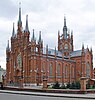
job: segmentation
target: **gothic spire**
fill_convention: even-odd
[[[25,32],[29,32],[28,23],[28,15],[26,15],[26,21]]]
[[[12,37],[15,37],[15,33],[14,24],[13,22],[13,26]]]
[[[31,41],[35,40],[35,37],[34,30],[33,28],[33,33]]]
[[[64,22],[63,33],[65,39],[67,39],[67,30],[66,21],[66,17],[64,15]]]
[[[48,50],[48,43],[46,46],[46,50]]]
[[[55,59],[56,57],[56,45],[55,47]]]
[[[91,53],[92,51],[92,46],[90,49]]]
[[[71,32],[71,36],[73,36],[73,29]]]
[[[84,44],[82,42],[82,51],[84,51]]]
[[[39,42],[43,41],[41,39],[41,30],[39,33]]]
[[[48,54],[48,43],[46,46],[46,54]]]
[[[56,53],[56,45],[55,47],[55,55]]]
[[[22,25],[21,16],[21,1],[19,4],[19,14],[18,25]]]
[[[66,27],[66,17],[64,15],[64,27]]]
[[[9,45],[9,39],[8,42],[6,49],[8,52],[10,50]]]

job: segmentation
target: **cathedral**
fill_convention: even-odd
[[[9,40],[6,49],[6,81],[7,85],[12,83],[17,84],[19,84],[23,79],[23,84],[31,84],[42,85],[43,83],[43,79],[45,76],[47,80],[47,84],[50,85],[56,82],[57,81],[61,84],[67,84],[68,82],[71,83],[77,81],[79,81],[81,77],[85,77],[88,79],[92,79],[93,77],[93,60],[92,47],[90,50],[87,46],[86,50],[83,43],[80,50],[74,50],[73,39],[73,31],[69,32],[68,31],[66,23],[66,17],[64,17],[64,22],[63,31],[61,34],[59,30],[58,33],[58,48],[52,49],[47,46],[49,45],[43,46],[43,41],[41,35],[41,30],[39,33],[39,38],[37,41],[35,38],[35,32],[33,28],[32,37],[30,40],[30,32],[28,26],[28,14],[26,17],[26,25],[24,31],[22,28],[21,9],[21,7],[19,7],[19,14],[17,28],[17,32],[15,32],[14,23],[13,24],[13,29],[11,39],[11,46],[9,46]]]

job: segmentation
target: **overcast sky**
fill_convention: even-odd
[[[15,33],[17,29],[18,14],[19,2],[21,2],[22,14],[22,19],[23,29],[25,28],[26,16],[28,13],[29,23],[29,29],[32,37],[32,30],[35,29],[35,34],[37,41],[38,39],[39,30],[40,31],[42,31],[42,36],[44,43],[44,47],[47,43],[48,44],[50,48],[55,48],[55,45],[57,48],[57,41],[58,31],[59,29],[62,34],[62,31],[64,23],[64,15],[66,16],[67,26],[70,31],[73,30],[74,38],[74,50],[77,50],[82,48],[82,43],[84,43],[86,49],[88,44],[88,47],[93,49],[94,61],[95,63],[95,0],[0,0],[0,41],[0,65],[4,68],[6,68],[6,51],[7,41],[10,40],[12,33],[12,26],[14,21],[15,23]],[[95,64],[94,65],[95,67]]]

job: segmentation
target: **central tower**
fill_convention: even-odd
[[[64,21],[63,32],[61,36],[59,30],[58,33],[58,51],[62,51],[60,52],[64,53],[64,56],[68,56],[70,53],[71,52],[73,51],[73,31],[71,31],[71,36],[67,28],[66,23],[66,17],[64,17]]]

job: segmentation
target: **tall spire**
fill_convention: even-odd
[[[46,46],[46,53],[48,56],[48,43]]]
[[[71,32],[71,37],[73,34],[73,29]]]
[[[41,42],[41,31],[39,31],[39,42]]]
[[[25,32],[29,32],[28,23],[28,15],[26,15],[26,21]]]
[[[65,39],[67,39],[67,30],[66,21],[66,17],[64,15],[64,22],[63,33]]]
[[[31,41],[35,40],[35,37],[34,30],[33,28],[33,33]]]
[[[46,50],[48,50],[48,43],[46,46]]]
[[[8,51],[10,51],[9,44],[9,39],[8,42],[6,49]]]
[[[14,24],[13,22],[13,26],[12,37],[15,37],[15,33]]]
[[[92,46],[90,49],[91,53],[92,51]]]
[[[18,25],[22,25],[21,16],[21,1],[19,4],[19,14]]]
[[[84,51],[84,43],[82,43],[82,51]]]
[[[56,45],[55,47],[55,55],[56,53]]]
[[[64,25],[66,28],[66,17],[64,15]]]

